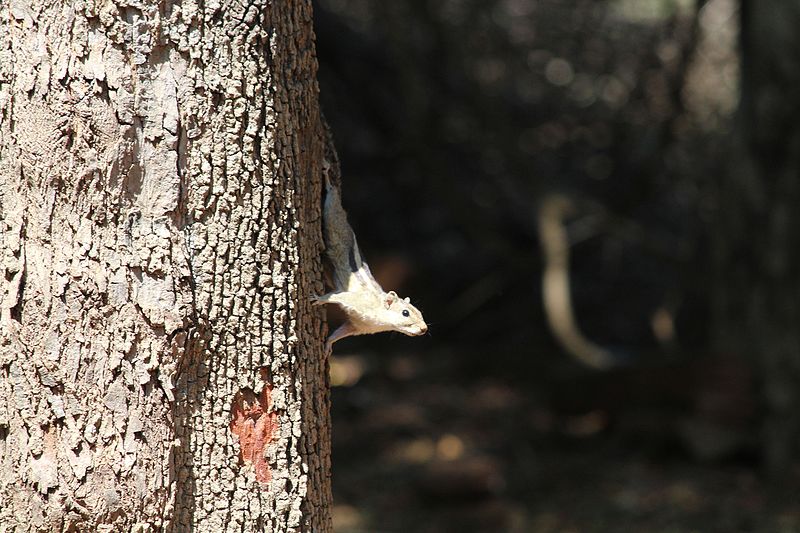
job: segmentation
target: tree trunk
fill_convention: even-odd
[[[323,354],[321,312],[311,308],[309,295],[321,292],[320,175],[325,139],[320,120],[310,1],[173,1],[48,2],[35,0],[0,0],[0,260],[0,496],[0,531],[330,531],[328,366]]]
[[[763,436],[765,466],[773,473],[782,473],[798,451],[800,399],[800,215],[800,54],[800,35],[796,30],[800,22],[800,5],[794,0],[763,1],[743,0],[741,5],[742,79],[742,96],[734,164],[723,186],[718,233],[721,237],[719,259],[723,289],[722,309],[728,325],[724,336],[733,349],[744,349],[752,358],[759,372],[764,404],[765,422]]]

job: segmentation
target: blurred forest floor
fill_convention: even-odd
[[[800,532],[800,472],[789,470],[781,484],[768,483],[761,470],[763,401],[753,355],[719,327],[720,310],[729,299],[719,291],[723,268],[736,272],[714,245],[728,166],[733,164],[740,73],[738,0],[315,0],[315,18],[321,99],[343,166],[343,200],[365,256],[383,287],[411,297],[430,323],[430,337],[410,339],[398,335],[348,339],[336,344],[332,365],[334,518],[337,532]],[[566,221],[571,253],[569,279],[576,319],[588,339],[621,355],[619,370],[595,371],[578,365],[554,339],[542,306],[543,256],[535,220],[543,198],[554,192],[575,200],[577,211]]]
[[[337,533],[558,532],[800,532],[800,484],[774,486],[765,482],[757,465],[754,435],[728,430],[715,419],[698,416],[698,402],[742,401],[741,391],[725,389],[742,386],[742,370],[720,360],[670,368],[653,390],[650,371],[623,371],[610,375],[561,378],[545,371],[528,376],[465,375],[457,353],[439,350],[386,354],[333,356],[333,453],[334,525]],[[696,385],[706,380],[717,380],[716,398],[698,396]],[[737,403],[726,407],[749,409]]]

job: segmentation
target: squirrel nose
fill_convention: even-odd
[[[426,333],[428,329],[428,325],[424,324],[420,327],[420,330],[419,335],[422,335]]]

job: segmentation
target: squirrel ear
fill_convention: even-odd
[[[406,303],[410,303],[410,299],[411,298],[407,297],[402,300]]]
[[[398,300],[398,296],[397,295],[394,291],[390,291],[385,295],[384,302],[386,308],[389,309],[392,304],[394,303]]]

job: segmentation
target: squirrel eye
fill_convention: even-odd
[[[409,317],[410,315],[409,311],[406,309],[405,308],[402,312],[402,315],[405,317]]]

